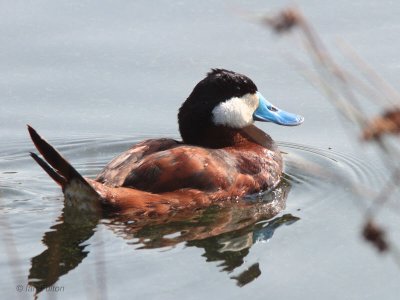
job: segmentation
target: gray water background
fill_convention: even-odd
[[[373,148],[360,148],[348,137],[354,134],[340,119],[325,98],[308,83],[284,57],[290,55],[304,57],[298,40],[274,35],[265,28],[243,17],[243,12],[266,12],[283,7],[283,1],[121,1],[105,2],[83,1],[0,1],[0,151],[3,161],[1,214],[6,215],[18,252],[20,272],[16,275],[5,252],[0,257],[1,298],[32,297],[30,293],[19,293],[14,289],[17,283],[25,284],[31,258],[45,249],[41,241],[42,235],[53,225],[62,207],[61,193],[26,155],[34,149],[28,139],[25,124],[31,124],[49,140],[73,150],[68,157],[74,164],[82,164],[85,175],[95,174],[111,154],[104,155],[98,146],[94,152],[85,152],[92,142],[101,139],[108,141],[131,136],[133,141],[156,136],[178,137],[176,111],[197,82],[213,67],[222,67],[244,73],[254,80],[264,96],[279,107],[305,116],[306,122],[300,127],[288,128],[267,124],[258,125],[277,140],[343,153],[342,166],[354,170],[352,177],[376,186],[383,182],[385,172],[380,165]],[[359,237],[361,214],[355,202],[358,198],[339,185],[327,189],[297,187],[291,190],[287,211],[301,210],[298,224],[282,228],[271,241],[254,244],[247,259],[259,262],[263,272],[261,277],[243,288],[237,287],[225,273],[218,271],[217,263],[205,263],[201,250],[181,244],[167,251],[153,250],[137,251],[101,224],[96,230],[101,234],[87,242],[90,254],[80,266],[61,278],[57,285],[65,287],[65,292],[56,294],[56,298],[87,297],[96,293],[145,299],[242,299],[246,297],[253,299],[397,299],[400,291],[400,271],[389,256],[380,256]],[[297,1],[328,45],[334,47],[337,37],[343,38],[388,81],[396,85],[400,78],[399,50],[400,46],[400,3],[393,1]],[[395,240],[399,238],[399,218],[388,211],[381,217]],[[96,274],[99,254],[108,274],[104,291],[99,291]],[[51,294],[43,293],[40,298],[52,298]]]

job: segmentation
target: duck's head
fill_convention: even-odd
[[[271,122],[281,125],[288,126],[294,126],[299,125],[305,120],[302,116],[294,114],[281,110],[266,100],[258,90],[257,87],[251,79],[244,75],[223,69],[212,69],[203,80],[198,83],[180,109],[178,115],[179,129],[184,142],[186,143],[204,146],[213,145],[213,142],[209,143],[207,141],[212,138],[220,138],[228,140],[230,136],[252,125],[254,121]]]

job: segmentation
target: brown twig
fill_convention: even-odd
[[[372,197],[373,201],[365,211],[366,221],[363,231],[364,238],[375,246],[381,253],[389,250],[389,243],[385,236],[385,231],[376,224],[373,219],[380,210],[390,199],[400,181],[400,166],[396,163],[400,157],[400,152],[384,138],[389,134],[400,134],[400,93],[384,80],[348,46],[342,42],[340,45],[343,53],[361,74],[361,78],[348,71],[335,62],[312,27],[300,11],[294,8],[288,8],[273,16],[269,15],[263,19],[263,23],[273,29],[276,33],[280,34],[299,29],[307,52],[313,65],[313,72],[303,64],[296,61],[296,65],[302,65],[302,72],[305,77],[325,93],[327,97],[340,114],[347,120],[356,125],[362,133],[363,140],[375,143],[382,154],[380,156],[392,174],[377,196]],[[370,121],[365,112],[359,98],[361,96],[375,104],[382,105],[382,99],[392,106],[382,114]],[[400,254],[396,255],[396,248],[391,244],[392,251],[400,267]]]

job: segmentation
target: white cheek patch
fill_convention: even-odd
[[[242,128],[252,124],[253,122],[253,115],[258,106],[259,102],[258,96],[255,94],[247,94],[239,98],[234,97],[226,101],[221,103],[212,110],[214,124],[219,125],[224,125],[233,128]]]

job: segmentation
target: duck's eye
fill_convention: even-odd
[[[268,107],[269,110],[275,112],[279,110],[275,107],[271,105],[271,106]]]

